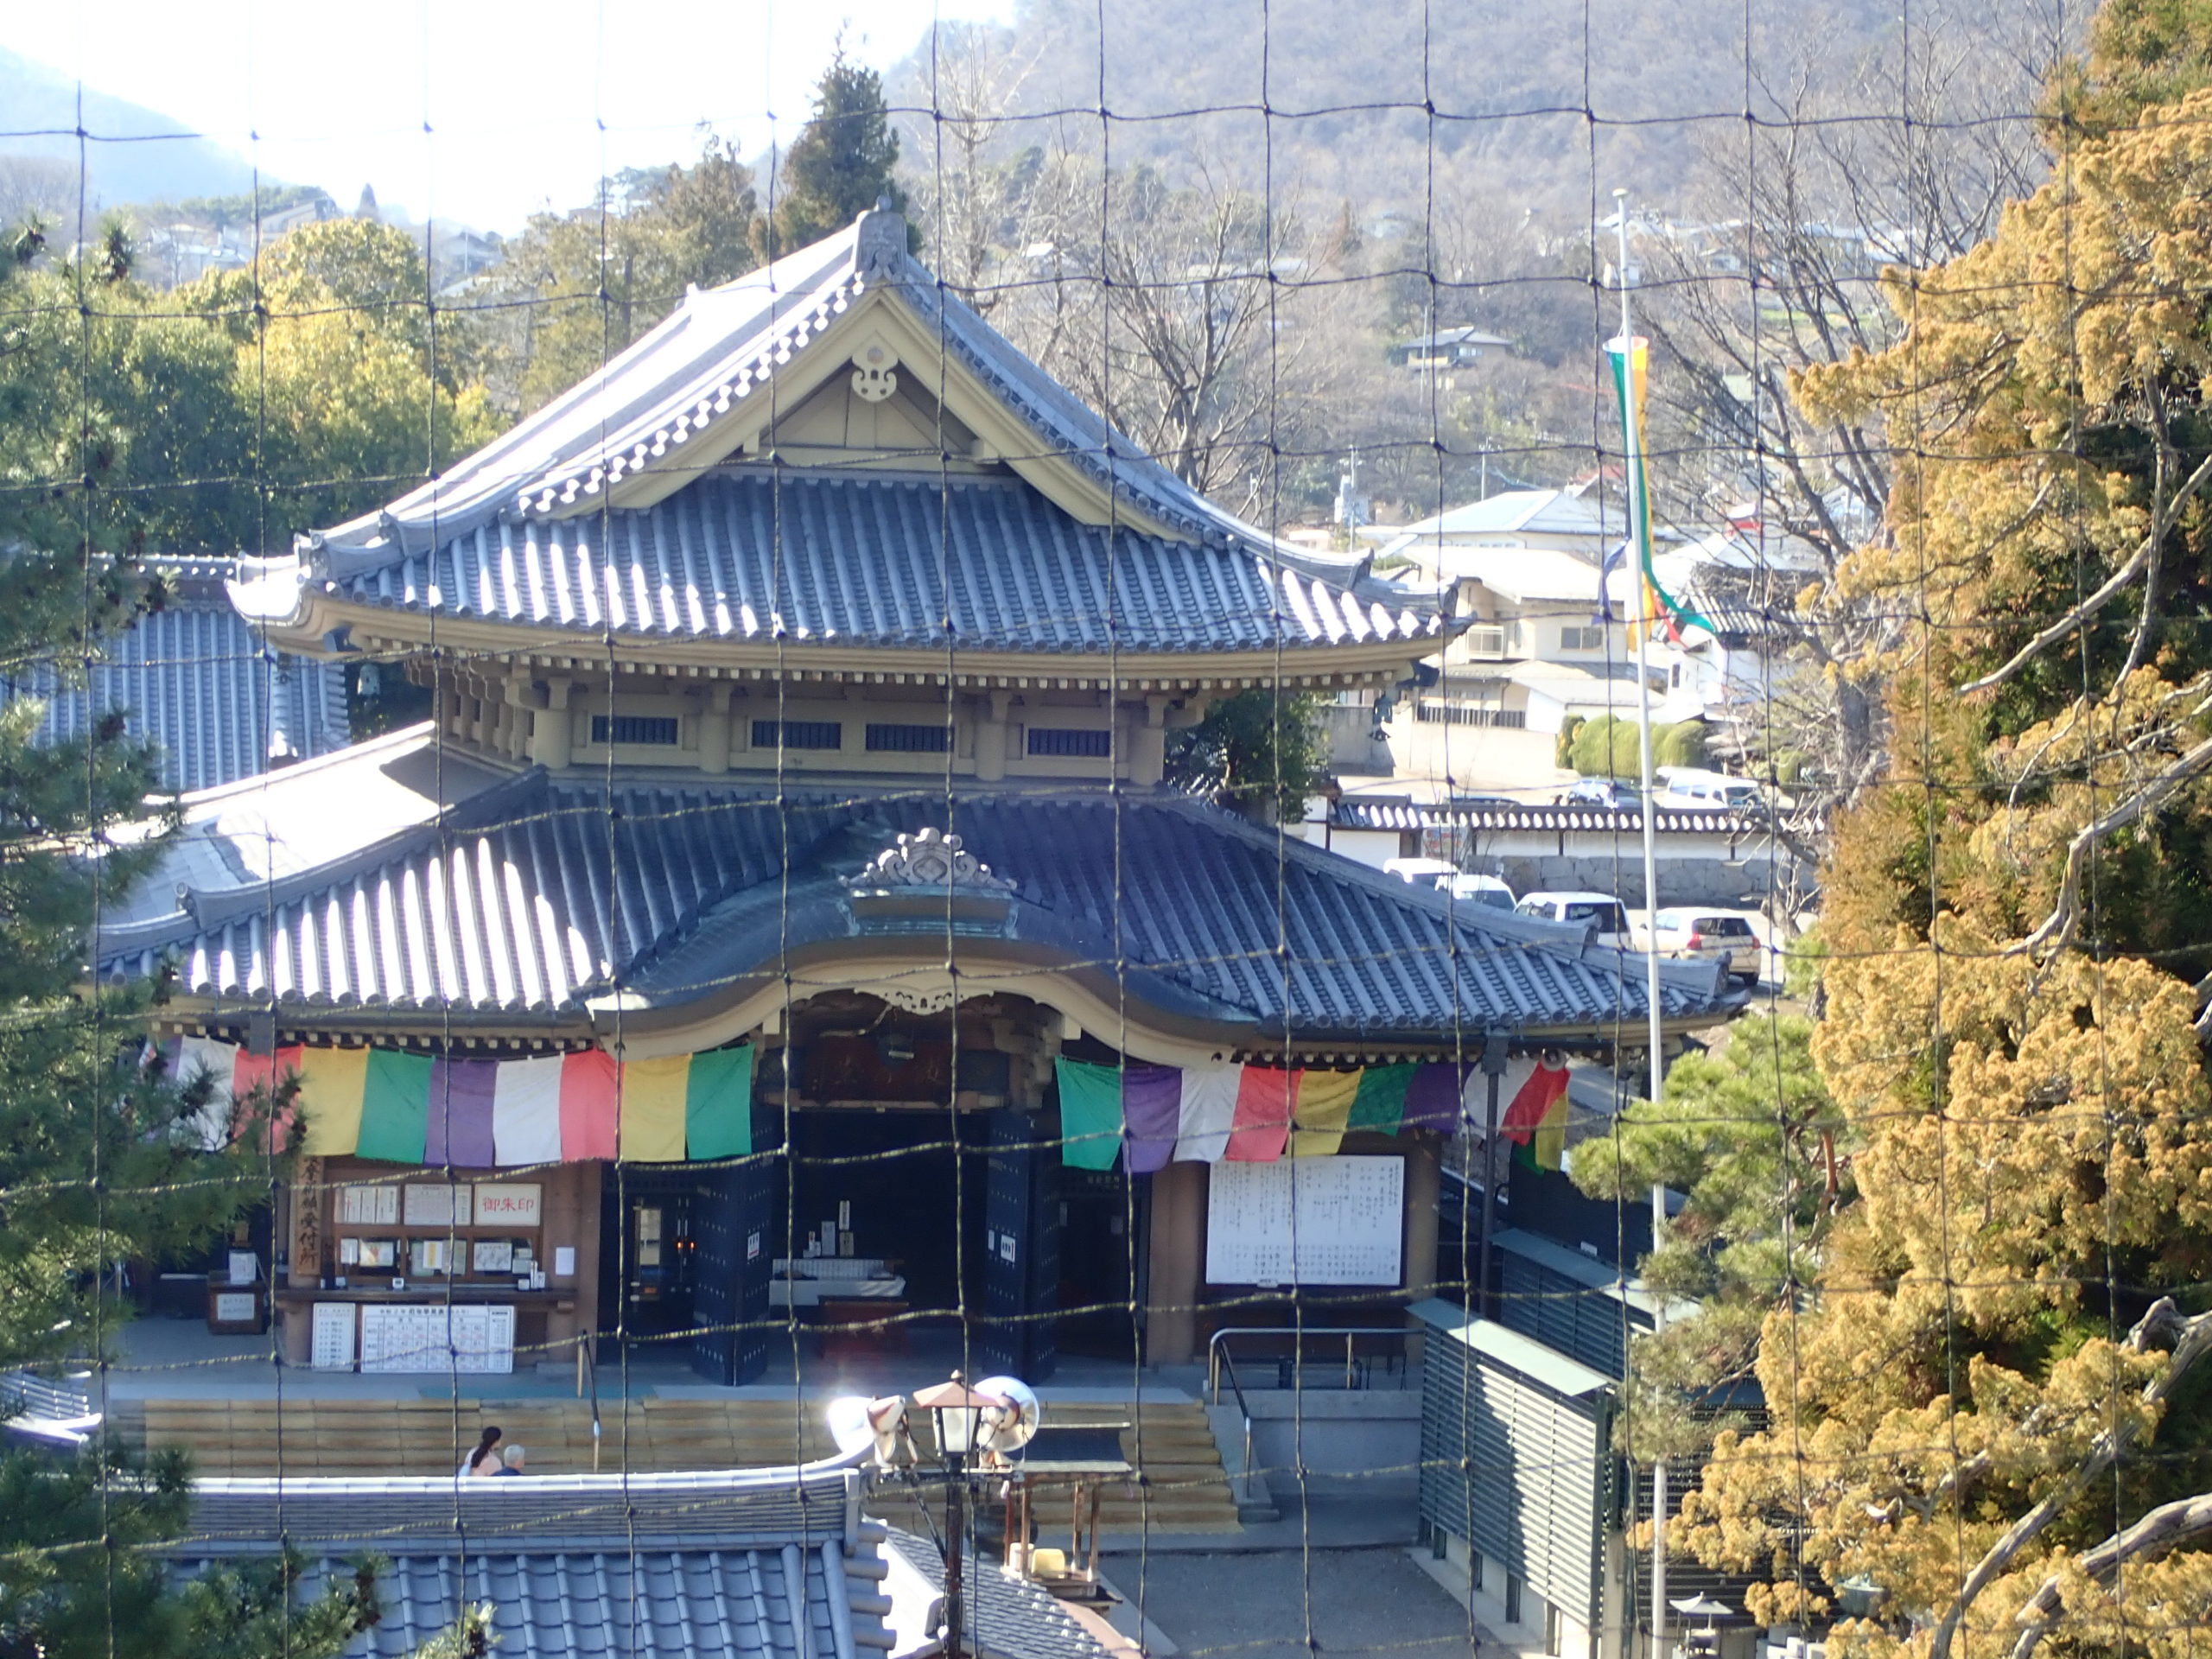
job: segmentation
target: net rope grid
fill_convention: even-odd
[[[1268,365],[1270,393],[1265,404],[1266,438],[1245,442],[1262,459],[1270,511],[1265,515],[1265,524],[1283,524],[1282,474],[1286,463],[1332,458],[1341,453],[1341,446],[1305,446],[1282,441],[1279,397],[1278,308],[1285,293],[1360,284],[1379,284],[1395,277],[1412,277],[1425,284],[1431,296],[1431,316],[1437,315],[1437,300],[1446,293],[1493,294],[1522,287],[1555,286],[1569,277],[1503,275],[1468,280],[1435,269],[1440,135],[1455,128],[1483,128],[1544,117],[1571,117],[1581,122],[1589,184],[1590,273],[1585,277],[1598,338],[1607,333],[1605,309],[1614,295],[1599,254],[1598,226],[1602,213],[1599,134],[1605,130],[1658,126],[1686,128],[1738,122],[1744,130],[1746,236],[1758,222],[1757,191],[1762,175],[1759,142],[1763,135],[1784,128],[1819,129],[1896,124],[1910,148],[1916,134],[1933,127],[1970,124],[1933,122],[1916,115],[1910,73],[1915,12],[1908,3],[1903,16],[1903,49],[1908,73],[1898,77],[1899,105],[1896,112],[1867,111],[1776,122],[1756,109],[1758,78],[1753,47],[1752,6],[1745,3],[1743,32],[1744,107],[1739,110],[1649,117],[1601,112],[1592,105],[1592,4],[1586,0],[1581,8],[1583,99],[1581,105],[1533,105],[1521,109],[1478,114],[1455,112],[1440,105],[1433,93],[1433,22],[1427,13],[1433,0],[1423,3],[1421,99],[1418,103],[1389,100],[1287,110],[1273,105],[1267,96],[1272,48],[1271,6],[1263,0],[1255,45],[1262,93],[1256,103],[1225,103],[1156,113],[1120,114],[1111,111],[1108,97],[1109,67],[1103,46],[1107,33],[1105,0],[1099,0],[1097,16],[1101,46],[1096,86],[1099,87],[1095,105],[1068,105],[1001,118],[1010,124],[1036,122],[1040,126],[1074,120],[1095,120],[1096,126],[1101,187],[1097,194],[1097,230],[1102,254],[1111,234],[1113,160],[1116,130],[1187,120],[1200,116],[1242,114],[1257,117],[1262,124],[1263,185],[1260,205],[1269,226],[1262,234],[1262,246],[1274,248],[1273,216],[1276,207],[1276,124],[1348,115],[1416,115],[1427,124],[1421,245],[1433,252],[1426,264],[1388,264],[1358,276],[1283,275],[1270,264],[1264,270],[1238,273],[1236,280],[1265,283],[1270,321]],[[957,1040],[959,996],[946,1014],[952,1071],[940,1137],[918,1142],[899,1151],[825,1154],[799,1152],[795,1121],[798,1109],[788,1075],[780,1093],[780,1145],[729,1160],[706,1160],[701,1167],[714,1168],[730,1165],[762,1165],[779,1169],[783,1178],[784,1235],[781,1243],[786,1259],[797,1259],[801,1252],[797,1227],[801,1168],[893,1163],[917,1153],[976,1151],[957,1103],[962,1050]],[[824,796],[820,785],[786,764],[789,705],[792,695],[790,639],[786,629],[773,630],[777,759],[772,780],[778,835],[785,852],[779,875],[779,929],[788,959],[793,834],[791,807],[793,789],[807,793],[811,804]],[[368,480],[355,474],[332,479],[288,479],[282,485],[272,484],[264,467],[269,423],[265,327],[257,330],[259,365],[253,465],[242,472],[208,474],[141,488],[165,492],[247,483],[254,489],[264,531],[262,545],[268,546],[268,517],[276,499],[285,491],[306,492],[325,484],[358,485],[370,481],[402,487],[421,481],[425,474]],[[957,834],[963,796],[956,778],[954,739],[963,645],[948,614],[944,620],[944,764],[941,790],[876,790],[841,798],[830,791],[830,804],[875,804],[912,798],[941,804],[946,834]],[[1135,1287],[1140,1284],[1137,1187],[1126,1175],[1120,1184],[1122,1233],[1127,1247],[1122,1267],[1131,1293],[1122,1301],[1053,1308],[1049,1313],[1013,1316],[1021,1319],[1061,1319],[1071,1314],[1121,1314],[1127,1321],[1130,1358],[1129,1388],[1132,1405],[1141,1402],[1147,1394],[1143,1368],[1140,1359],[1146,1310]],[[1134,962],[1128,942],[1122,938],[1126,786],[1116,772],[1104,790],[1112,804],[1113,905],[1109,917],[1114,950],[1109,957],[1076,964],[1112,970],[1116,992],[1115,1050],[1126,1057],[1128,1033],[1128,970]],[[969,1304],[968,1249],[969,1180],[955,1179],[949,1231],[953,1243],[955,1282],[959,1287],[950,1308],[927,1308],[897,1317],[918,1321],[950,1314],[958,1325],[963,1371],[976,1375],[976,1354],[974,1346],[978,1310]],[[1469,453],[1445,438],[1441,376],[1430,374],[1426,382],[1430,432],[1427,440],[1374,446],[1425,452],[1433,463],[1427,503],[1439,514],[1449,506],[1453,487],[1449,463],[1465,460]],[[1281,969],[1282,1053],[1288,1056],[1295,1043],[1288,991],[1293,968],[1286,873],[1294,837],[1287,824],[1275,824],[1275,941],[1273,950],[1256,954],[1274,961]],[[269,1364],[276,1395],[271,1429],[280,1470],[287,1461],[284,1438],[288,1432],[285,1409],[288,1365],[274,1363],[280,1357],[272,1320],[269,1347],[264,1353],[160,1363],[153,1367],[125,1363],[127,1369],[184,1372],[218,1370],[239,1363]],[[77,268],[79,372],[88,385],[93,376],[92,325],[126,318],[135,323],[207,315],[159,308],[127,313],[102,311],[81,264]],[[89,159],[94,146],[112,143],[158,143],[187,132],[121,140],[90,130],[81,122],[75,129],[23,128],[0,131],[0,140],[73,137],[79,144],[79,241],[89,245]],[[439,321],[452,311],[569,307],[579,303],[575,298],[494,300],[482,305],[445,305],[427,289],[422,303],[430,340],[426,427],[434,423],[440,347]],[[766,1334],[781,1339],[792,1360],[788,1376],[795,1444],[816,1427],[809,1414],[818,1409],[818,1402],[809,1400],[804,1366],[800,1361],[802,1330],[797,1306],[789,1306]],[[1252,1292],[1247,1298],[1211,1300],[1209,1308],[1233,1311],[1238,1305],[1271,1308],[1287,1303],[1293,1331],[1301,1338],[1308,1322],[1325,1322],[1328,1308],[1337,1298],[1294,1285],[1285,1295]],[[636,1472],[631,1454],[639,1391],[632,1385],[630,1369],[635,1343],[618,1339],[616,1360],[621,1379],[612,1437],[618,1450],[618,1471],[626,1488]],[[1298,1548],[1302,1557],[1300,1640],[1317,1650],[1321,1644],[1313,1599],[1315,1542],[1309,1504],[1301,1503]],[[939,427],[939,591],[949,596],[954,590],[950,563],[951,447]],[[465,649],[444,645],[439,636],[442,607],[434,605],[426,610],[429,642],[424,653],[430,666],[430,690],[441,702],[456,667],[466,664]],[[1479,1058],[1485,1038],[1471,1012],[1456,1005],[1464,982],[1456,971],[1451,977],[1456,1007],[1449,1039],[1450,1061],[1464,1071]],[[92,639],[98,569],[92,486],[80,488],[86,634]],[[1141,1507],[1133,1573],[1116,1569],[1141,1617],[1147,1605],[1146,1586],[1154,1568],[1149,1506]],[[1931,835],[1942,818],[1946,792],[1969,785],[1950,785],[1937,777],[1932,749],[1923,753],[1919,777],[1904,785],[1884,783],[1877,787],[1909,787],[1924,795],[1923,810]],[[2062,624],[2078,613],[2094,585],[2088,565],[2088,539],[2078,525],[2081,504],[2075,499],[2068,511],[2077,517],[2073,537],[2076,608],[2018,620]],[[595,642],[601,654],[600,665],[608,676],[610,717],[620,695],[620,647],[624,638],[603,605]],[[791,1032],[799,1007],[813,990],[829,988],[834,980],[810,985],[787,961],[781,975],[781,1029]],[[1924,600],[1919,604],[1900,599],[1888,615],[1932,637],[1944,630],[1986,631],[1986,625],[1948,622],[1929,613]],[[1974,954],[1955,944],[1931,942],[1927,950],[1938,977],[1929,1051],[1941,1068],[1944,1049],[1941,1039],[1944,958]],[[893,115],[928,118],[938,130],[938,140],[926,161],[942,191],[946,164],[942,128],[960,119],[939,107],[893,105]],[[1452,783],[1466,776],[1461,762],[1453,763],[1455,744],[1478,742],[1479,728],[1445,724],[1437,736],[1447,764],[1431,782]],[[2108,1224],[2103,1287],[2107,1311],[2107,1336],[2116,1351],[2123,1333],[2114,1314],[2122,1287],[2116,1256],[2109,1242],[2114,1230]],[[1280,588],[1274,589],[1276,608],[1269,682],[1279,721],[1290,677],[1286,673]],[[1592,464],[1602,468],[1617,454],[1606,435],[1604,401],[1593,393],[1588,405],[1592,432],[1585,452]],[[605,813],[605,879],[610,903],[619,912],[624,902],[615,817]],[[464,1375],[455,1365],[445,1372],[445,1394],[457,1440],[466,1443],[466,1418],[475,1410],[464,1391]],[[121,1194],[114,1193],[98,1161],[100,1140],[95,1135],[93,1166],[85,1172],[81,1183],[97,1196],[99,1231],[106,1235],[111,1205]],[[1671,281],[1745,285],[1755,297],[1762,285],[1755,260],[1746,260],[1747,276],[1637,278],[1639,291],[1659,292]],[[613,508],[603,501],[597,510],[601,532],[595,538],[602,592],[613,592],[618,577],[610,537],[607,532]],[[766,175],[766,212],[772,217],[779,199],[782,137],[794,124],[770,120],[772,161]],[[1516,457],[1556,456],[1575,448],[1555,442],[1499,445],[1486,441],[1484,452],[1493,459],[1510,463]],[[1617,823],[1612,830],[1615,892],[1625,891],[1634,878],[1628,820]],[[1300,1448],[1297,1465],[1291,1470],[1268,1472],[1293,1474],[1302,1493],[1307,1474],[1302,1453],[1306,1430],[1303,1389],[1293,1392],[1292,1444]],[[1718,443],[1660,446],[1649,452],[1654,462],[1695,461],[1727,452]],[[1768,330],[1755,303],[1747,341],[1753,359],[1753,388],[1763,388]],[[633,1169],[628,1159],[608,1160],[607,1170],[616,1195],[616,1214],[626,1217]],[[1624,1001],[1615,1007],[1612,1047],[1633,1048],[1638,1040],[1637,1012]],[[2092,637],[2086,628],[2078,631],[2082,692],[2093,703],[2097,696]],[[449,861],[468,832],[456,829],[447,812],[433,818],[439,858]],[[441,800],[444,796],[444,768],[448,759],[448,734],[442,721],[434,726],[431,742],[435,787]],[[955,946],[954,903],[950,889],[945,894],[945,957],[941,965],[957,983],[962,967]],[[1918,444],[1889,456],[1904,468],[1919,468],[1953,456],[1940,448]],[[1631,1258],[1631,1236],[1626,1214],[1632,1200],[1624,1196],[1616,1201],[1616,1261],[1625,1264]],[[1773,487],[1767,478],[1771,458],[1764,444],[1753,447],[1751,468],[1757,480],[1757,506],[1763,509]],[[1939,1080],[1935,1116],[1939,1133],[1978,1121],[1953,1109]],[[463,1526],[458,1493],[454,1500],[454,1550],[460,1560],[461,1581],[466,1582],[469,1551],[474,1548],[467,1528]],[[784,552],[785,544],[780,507],[772,540],[772,592],[784,592]],[[441,997],[442,1046],[447,1052],[462,1052],[450,997]],[[1122,680],[1120,634],[1109,628],[1105,650],[1105,685],[1117,687]],[[612,802],[620,789],[620,773],[611,742],[601,763],[603,797]],[[1794,1279],[1784,1305],[1794,1367],[1802,1296]],[[601,296],[602,363],[611,359],[616,352],[613,303]],[[1463,1114],[1457,1134],[1459,1170],[1475,1167],[1472,1126]],[[2101,865],[2090,863],[2083,912],[2093,919],[2101,908]],[[625,1285],[631,1264],[627,1256],[631,1243],[626,1226],[614,1243],[614,1284]],[[1459,1205],[1459,1249],[1463,1272],[1474,1244],[1468,1205]],[[952,353],[940,334],[936,390],[939,421],[943,422],[948,359]],[[254,311],[263,315],[258,284],[264,249],[258,211],[255,221],[251,270],[256,283]],[[1107,544],[1118,549],[1122,503],[1119,490],[1109,493]],[[92,1055],[105,1054],[109,1039],[100,1021],[101,1002],[94,999],[94,1016],[87,1029]],[[277,902],[274,858],[264,860],[269,871],[262,922],[272,927]],[[106,1357],[107,1332],[96,1323],[92,1361],[104,1380],[112,1367]],[[997,792],[1016,798],[1051,798],[1056,792],[1048,783],[1030,787],[1002,783]],[[1770,741],[1778,731],[1771,679],[1764,680],[1765,704],[1759,711]],[[269,652],[258,658],[264,703],[272,706],[276,664]],[[599,200],[598,234],[603,256],[610,241],[612,209],[606,194]],[[2116,1359],[2109,1403],[2111,1433],[2120,1433],[2121,1382]],[[1770,861],[1766,897],[1769,913],[1784,901],[1776,861]],[[105,661],[89,645],[76,664],[90,696],[92,672]],[[1370,1640],[1364,1645],[1376,1652],[1435,1647],[1434,1639],[1410,1642]],[[2053,169],[2070,180],[2074,163],[2070,131],[2053,160]],[[649,1339],[667,1342],[672,1348],[718,1327],[696,1325]],[[1145,1426],[1141,1410],[1133,1413],[1134,1463],[1142,1469]],[[1033,626],[1084,620],[1085,613],[1032,615],[1025,618]],[[1464,1642],[1471,1651],[1478,1637],[1471,1595],[1464,1601],[1467,1611]],[[624,1006],[618,1001],[612,1015],[611,1040],[620,1052],[623,1045]],[[1778,1132],[1786,1130],[1779,1053],[1774,1078]],[[1767,1012],[1777,1012],[1782,1005],[1783,991],[1770,981],[1760,994]],[[781,382],[772,375],[767,379],[768,423],[775,424]],[[1446,949],[1455,958],[1471,947],[1456,925],[1448,931]],[[2103,1121],[2108,1136],[2115,1133],[2109,1113],[2085,1104],[2078,1114],[2085,1121]],[[1570,605],[1549,612],[1541,607],[1521,614],[1539,620],[1547,616],[1576,615],[1586,608]],[[36,480],[11,487],[5,493],[52,493],[57,480]],[[1109,614],[1119,571],[1119,557],[1109,556],[1105,563]],[[148,658],[146,666],[179,665],[213,660],[192,656]],[[1497,1472],[1463,1460],[1460,1469],[1471,1493],[1478,1478]],[[1614,636],[1611,627],[1605,630],[1607,678],[1625,665],[1613,658]],[[2064,454],[2078,466],[2082,460],[2078,429],[2069,428]],[[1941,908],[1935,857],[1929,858],[1930,912]],[[2113,1501],[2118,1508],[2123,1501],[2121,1460],[2111,1465]],[[1758,510],[1755,537],[1764,561],[1769,514]],[[1799,448],[1800,459],[1834,460],[1836,455],[1815,444]],[[2011,121],[2029,126],[2037,118],[2027,109],[1983,121]],[[2004,1281],[1947,1279],[1947,1293]],[[2083,768],[2092,800],[2091,819],[2101,787],[2094,766]],[[1303,1339],[1294,1342],[1293,1367],[1301,1370],[1309,1364]],[[1956,1443],[1957,1417],[1950,1419],[1953,1440],[1948,1449],[1954,1463],[1964,1462],[1964,1452]],[[1638,1612],[1635,1575],[1630,1577],[1628,1618],[1633,1624]],[[1439,1283],[1438,1288],[1457,1292],[1464,1300],[1474,1288],[1465,1281]],[[389,664],[403,660],[403,652],[370,652],[362,659]],[[262,1011],[273,1019],[281,1014],[273,982]],[[1110,334],[1116,326],[1111,303],[1101,303],[1102,327]],[[1187,1650],[1212,1655],[1261,1643],[1218,1645]],[[1931,580],[1923,544],[1915,550],[1920,558],[1923,594]],[[771,487],[780,493],[787,481],[785,471],[780,467],[770,471]],[[92,441],[89,401],[78,438],[88,447]],[[2054,279],[2071,290],[2070,200],[2066,276]],[[1366,959],[1355,953],[1325,959],[1336,965],[1354,965]],[[437,152],[428,119],[423,123],[424,156]],[[1800,1452],[1788,1454],[1802,1484],[1807,1459]],[[0,310],[0,320],[29,315],[29,309],[11,305]],[[90,808],[98,799],[99,781],[89,772],[86,801]],[[634,1566],[639,1543],[633,1516],[627,1547]],[[287,320],[327,315],[312,308],[284,313]],[[1113,359],[1102,341],[1102,371],[1111,378]],[[502,1168],[503,1176],[527,1175],[537,1166]],[[2171,1455],[2161,1452],[2132,1454],[2138,1464]],[[268,1164],[272,1191],[280,1183],[274,1154]],[[537,821],[529,813],[503,821],[503,827]],[[449,1251],[463,1242],[456,1225],[447,1235]],[[1787,606],[1765,611],[1765,620],[1775,622],[1787,613]],[[932,79],[939,33],[933,29],[930,40]],[[609,124],[594,112],[604,146],[610,133]],[[1824,1287],[1826,1294],[1849,1294],[1848,1288],[1830,1282]],[[567,1341],[543,1344],[549,1356],[569,1347]],[[1630,1408],[1636,1397],[1632,1389],[1623,1389],[1624,1409]],[[992,283],[991,288],[1020,288],[1021,279]],[[1947,1173],[1948,1155],[1936,1160],[1937,1179]],[[1370,1471],[1377,1478],[1406,1472],[1401,1468]],[[2101,954],[2095,957],[2101,990],[2106,962]],[[617,964],[611,982],[620,990],[624,968]],[[731,1335],[752,1327],[734,1321],[725,1328]],[[1962,1567],[1967,1558],[1962,1532],[1957,1554]],[[1115,728],[1113,763],[1120,760],[1118,727]],[[1098,285],[1109,296],[1116,279],[1102,278]],[[713,810],[707,807],[677,808],[677,814]],[[1913,245],[1914,226],[1904,226],[1905,245]],[[1048,1147],[1058,1144],[1052,1136],[1042,1137],[1035,1145]],[[1785,1231],[1785,1260],[1796,1259]],[[254,195],[259,199],[259,164],[256,162]],[[1894,1058],[1902,1065],[1916,1057],[1902,1052]],[[1618,1268],[1624,1290],[1628,1285],[1628,1268]],[[1294,1252],[1297,1211],[1292,1210],[1293,1248]],[[2021,451],[2021,459],[2035,458],[2047,452]],[[111,1617],[108,1633],[112,1652],[116,1635]],[[1623,1338],[1630,1335],[1624,1303]],[[377,1178],[355,1175],[353,1184],[372,1182]],[[629,1337],[626,1326],[617,1325],[617,1338]],[[1495,1160],[1496,1147],[1484,1147],[1485,1158]],[[374,1529],[364,1532],[362,1542],[374,1541]],[[56,1188],[72,1184],[67,1177],[50,1184]],[[94,1300],[96,1320],[105,1304]],[[1601,512],[1611,512],[1600,491]],[[397,1173],[385,1179],[396,1183],[404,1178]],[[183,1190],[186,1182],[159,1190]],[[1796,1569],[1802,1576],[1806,1569],[1801,1558]],[[1878,1286],[1868,1284],[1867,1294],[1879,1294]],[[1755,603],[1750,609],[1759,615],[1764,607]],[[2104,1202],[2109,1207],[2115,1200],[2107,1192]],[[1917,343],[1909,328],[1902,337]],[[431,545],[442,543],[434,528]],[[1463,1409],[1471,1410],[1463,1389]],[[449,1307],[453,1284],[446,1286]],[[2109,1088],[2109,1058],[2107,1058],[2107,1086]],[[938,328],[945,327],[940,308]],[[274,775],[264,774],[264,787]],[[428,88],[425,86],[425,111],[428,112]],[[1464,1436],[1469,1421],[1461,1421]],[[2018,290],[2019,283],[2005,288]]]

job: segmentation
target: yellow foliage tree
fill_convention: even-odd
[[[1846,1127],[1859,1201],[1836,1223],[1812,1285],[1782,1299],[1764,1322],[1758,1367],[1770,1418],[1758,1433],[1722,1435],[1677,1539],[1707,1563],[1762,1576],[1751,1607],[1770,1619],[1828,1618],[1847,1580],[1880,1592],[1872,1612],[1837,1630],[1853,1652],[2193,1654],[2212,1595],[2212,1100],[2203,1052],[2212,964],[2212,91],[2135,109],[2098,86],[2095,60],[2056,98],[2061,165],[1982,245],[1935,270],[1891,273],[1887,289],[1905,330],[1896,347],[1805,374],[1797,392],[1817,417],[1880,421],[1897,454],[1889,534],[1846,565],[1853,593],[1906,620],[1891,668],[1896,749],[1885,788],[1839,823],[1824,920],[1827,1007],[1812,1052]],[[2062,111],[2094,92],[2101,119],[2086,136]]]

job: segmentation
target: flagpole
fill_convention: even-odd
[[[1635,631],[1642,795],[1641,811],[1644,897],[1647,918],[1645,946],[1648,1014],[1648,1098],[1656,1103],[1663,1088],[1660,965],[1656,946],[1657,899],[1652,725],[1648,645],[1651,622],[1644,547],[1649,533],[1635,370],[1629,288],[1628,191],[1615,189],[1623,372],[1620,375],[1630,555],[1635,565]],[[1652,1477],[1651,1647],[1652,1659],[1664,1659],[1667,1574],[1666,1520],[1668,1473],[1664,1458],[1654,1459]],[[1664,1185],[1654,1182],[1649,1193],[1654,1249],[1660,1244],[1666,1220]],[[1654,1331],[1663,1325],[1663,1305],[1654,1303]]]

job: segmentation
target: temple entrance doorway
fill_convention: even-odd
[[[788,1123],[788,1155],[775,1200],[771,1313],[793,1311],[822,1360],[895,1361],[907,1369],[988,1368],[1040,1381],[1052,1369],[1059,1268],[1057,1125],[1049,1106],[1047,1041],[1057,1015],[1015,996],[979,999],[952,1013],[912,1013],[856,991],[814,997],[792,1013],[790,1099],[763,1097],[764,1116]]]

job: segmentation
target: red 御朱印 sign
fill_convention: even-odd
[[[534,1183],[480,1185],[475,1193],[476,1226],[507,1225],[534,1227],[542,1224],[542,1185]]]

